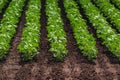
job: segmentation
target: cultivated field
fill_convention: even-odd
[[[0,3],[0,61],[0,80],[120,80],[120,1],[118,0],[60,0],[1,0]]]

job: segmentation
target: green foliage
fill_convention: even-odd
[[[55,57],[60,60],[64,57],[65,57],[65,54],[66,56],[68,51],[66,50],[66,46],[67,40],[66,39],[66,35],[63,28],[63,22],[60,15],[60,8],[58,6],[58,0],[47,0],[46,3],[47,1],[46,6],[46,14],[48,18],[47,28],[48,32],[48,35],[47,36],[49,40],[51,48],[50,47],[50,51],[54,53],[54,57]]]
[[[119,31],[120,33],[120,22],[119,24],[120,20],[120,10],[114,7],[114,5],[110,4],[109,0],[92,0],[95,2],[93,3],[97,3],[96,4],[99,8],[101,12],[103,12],[104,15],[109,19],[112,24],[116,26],[116,27]],[[113,1],[114,1],[115,0],[113,0]],[[119,2],[119,4],[120,4],[120,3]]]
[[[93,26],[97,31],[97,37],[102,39],[103,40],[103,44],[107,46],[105,47],[109,47],[107,48],[116,56],[120,59],[120,35],[116,33],[114,29],[111,28],[111,27],[103,16],[101,15],[99,10],[97,10],[99,9],[95,7],[90,1],[91,0],[79,0],[80,4],[81,4],[83,9],[84,9],[84,11],[90,22],[90,24],[91,22]],[[100,0],[102,1],[104,0]]]
[[[10,47],[10,44],[11,40],[16,32],[17,23],[19,22],[19,18],[21,15],[21,13],[25,0],[19,0],[15,1],[17,0],[12,0],[12,1],[6,11],[4,15],[3,14],[3,18],[0,25],[0,59],[2,59],[5,55],[5,53],[6,55]]]
[[[0,0],[0,13],[1,13],[3,8],[6,4],[8,1],[9,0]]]
[[[74,35],[75,38],[79,47],[82,51],[83,55],[88,57],[88,59],[92,60],[92,59],[97,57],[98,50],[97,50],[96,46],[96,42],[92,35],[89,33],[88,28],[85,22],[85,20],[83,20],[81,15],[80,15],[78,7],[76,3],[72,0],[64,0],[64,4],[65,10],[67,14],[68,19],[69,19],[73,29]]]
[[[40,14],[41,4],[40,0],[30,0],[28,6],[28,8],[26,12],[26,22],[24,30],[23,28],[22,38],[20,43],[18,47],[18,48],[22,55],[23,59],[23,60],[28,61],[26,60],[30,60],[38,53],[40,38]]]
[[[110,0],[113,4],[114,2],[114,5],[118,7],[120,10],[120,0]]]

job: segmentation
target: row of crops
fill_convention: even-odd
[[[85,0],[87,1],[83,0],[79,0],[79,2],[82,6],[82,8],[83,8],[86,15],[90,22],[97,31],[96,30],[97,37],[101,39],[103,42],[102,44],[106,45],[106,48],[107,46],[109,50],[115,55],[119,58],[120,58],[120,49],[119,51],[120,47],[120,35],[116,33],[117,32],[113,29],[111,27],[107,21],[106,22],[105,16],[104,18],[102,14],[101,16],[99,9],[98,11],[98,8],[94,7],[96,6],[94,5],[89,1],[91,0]]]
[[[15,33],[16,33],[17,24],[19,21],[19,17],[21,16],[21,12],[24,4],[25,2],[25,0],[12,0],[12,1],[6,11],[4,15],[3,14],[3,19],[1,20],[0,29],[0,59],[2,59],[5,55],[5,53],[6,55],[10,47],[10,43],[12,38],[13,38]]]
[[[85,20],[83,20],[81,14],[80,16],[79,10],[77,5],[73,0],[64,0],[65,11],[66,11],[68,19],[70,20],[70,23],[72,26],[74,34],[74,37],[76,40],[79,48],[81,49],[84,56],[88,56],[88,59],[96,58],[97,56],[98,51],[96,47],[96,43],[94,38],[93,37],[89,32],[87,29],[88,27],[86,24]],[[69,3],[67,2],[69,1]]]
[[[18,44],[18,49],[22,54],[23,59],[25,60],[32,59],[32,57],[36,55],[38,51],[39,47],[40,39],[40,31],[39,33],[40,29],[40,14],[41,4],[40,0],[30,0],[27,7],[28,8],[25,14],[26,14],[26,21],[25,28],[23,30],[21,41],[19,45]]]
[[[120,30],[120,22],[119,24],[120,18],[120,12],[119,8],[120,2],[117,0],[110,0],[112,1],[106,0],[92,0],[92,2],[89,0],[77,0],[77,3],[73,0],[63,0],[64,7],[66,14],[66,15],[69,20],[73,30],[74,37],[76,41],[79,48],[84,56],[87,56],[88,59],[91,60],[97,57],[98,53],[98,50],[96,46],[96,41],[92,34],[90,34],[88,30],[88,26],[82,15],[79,11],[80,6],[83,10],[85,15],[96,31],[97,37],[98,38],[102,40],[102,44],[106,46],[109,50],[109,51],[120,59],[120,35],[112,27],[107,21],[107,19],[110,19],[110,23],[114,25],[116,29]],[[40,34],[41,26],[40,22],[41,10],[41,0],[29,0],[25,14],[26,15],[25,17],[26,21],[23,30],[22,34],[21,41],[19,44],[17,49],[18,49],[22,56],[23,60],[31,60],[40,50],[40,38],[41,32]],[[50,49],[49,49],[53,54],[53,56],[57,59],[61,60],[62,59],[67,55],[68,51],[66,47],[67,45],[66,33],[64,30],[64,25],[63,21],[61,17],[61,10],[58,5],[58,0],[46,0],[46,9],[47,23],[46,28],[48,32],[47,35],[48,40],[50,44]],[[0,59],[2,59],[8,52],[10,48],[10,43],[16,32],[17,25],[19,21],[20,16],[22,15],[22,11],[25,4],[26,0],[12,0],[9,5],[4,14],[0,24]],[[1,2],[0,3],[0,11],[1,13],[2,9],[8,1],[9,0],[5,0]],[[114,7],[113,3],[114,4],[116,5]]]
[[[94,2],[99,8],[101,12],[105,15],[107,19],[109,19],[112,24],[115,25],[115,26],[118,30],[120,33],[120,23],[119,25],[120,19],[120,10],[114,7],[114,5],[110,4],[109,1],[105,0],[101,1],[103,0],[96,0],[98,1],[94,0]],[[113,1],[115,0],[111,0]]]
[[[47,27],[48,35],[47,36],[50,43],[51,49],[50,47],[50,52],[51,50],[54,54],[54,57],[57,57],[57,59],[60,59],[64,57],[67,53],[66,45],[67,43],[66,36],[63,26],[64,23],[63,23],[60,13],[60,8],[58,6],[58,0],[46,0],[46,15],[48,18]]]

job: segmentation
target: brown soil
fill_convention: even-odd
[[[75,40],[73,36],[72,27],[71,25],[70,27],[70,21],[67,19],[65,11],[63,5],[63,0],[59,0],[59,5],[61,9],[61,18],[63,19],[64,25],[65,26],[63,26],[67,36],[67,44],[66,48],[68,49],[68,55],[61,61],[56,61],[51,52],[49,52],[49,50],[50,46],[47,38],[47,34],[46,25],[47,21],[45,9],[45,0],[42,0],[41,19],[40,21],[41,25],[41,29],[40,31],[41,35],[40,40],[41,40],[39,53],[34,59],[34,60],[27,62],[23,62],[21,59],[19,51],[17,50],[17,46],[20,42],[21,35],[22,33],[22,29],[24,28],[25,20],[25,13],[26,7],[28,0],[27,1],[23,9],[25,11],[21,12],[23,13],[20,19],[20,21],[18,25],[17,32],[11,42],[11,47],[8,53],[8,54],[4,60],[0,62],[0,80],[120,80],[120,63],[117,58],[112,55],[104,45],[101,45],[101,40],[97,38],[96,33],[96,32],[89,22],[89,21],[86,17],[82,17],[87,20],[87,24],[89,28],[90,29],[88,29],[92,35],[93,33],[96,40],[97,45],[96,45],[99,51],[97,59],[96,59],[92,62],[87,60],[87,58],[83,56],[82,55],[81,51],[79,50]],[[82,9],[81,9],[80,13],[84,16]]]

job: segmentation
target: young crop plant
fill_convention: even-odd
[[[25,28],[23,30],[21,41],[19,45],[18,44],[18,48],[22,55],[24,61],[32,60],[32,59],[38,52],[40,40],[40,14],[41,16],[40,12],[41,6],[41,1],[39,0],[30,0],[28,4],[28,8],[26,12],[26,21]]]
[[[89,60],[91,60],[97,57],[98,50],[97,50],[96,46],[96,42],[92,35],[89,33],[88,28],[85,22],[85,20],[83,20],[81,15],[80,15],[78,7],[76,3],[72,0],[64,0],[64,4],[65,10],[67,14],[67,16],[70,21],[70,23],[72,26],[74,34],[74,36],[80,49],[81,49],[84,56],[87,56]]]
[[[111,4],[109,0],[93,0],[96,5],[97,5],[101,12],[103,12],[103,13],[110,21],[119,31],[120,33],[120,10],[114,7],[115,6]],[[115,0],[113,0],[113,1],[114,1]]]
[[[116,56],[120,59],[120,35],[116,33],[117,32],[113,29],[111,27],[104,17],[100,14],[100,12],[97,7],[94,6],[90,1],[91,0],[79,0],[79,2],[82,7],[83,8],[86,15],[90,22],[97,31],[96,30],[97,36],[97,37],[101,39],[103,41],[102,44],[104,44],[109,50],[110,51]]]
[[[0,0],[0,13],[1,13],[3,8],[6,4],[8,1],[9,0]]]
[[[48,19],[47,26],[48,35],[47,36],[50,43],[51,49],[50,47],[50,51],[54,53],[54,57],[59,60],[60,60],[64,57],[65,57],[66,54],[67,56],[67,52],[68,52],[66,48],[66,42],[67,44],[66,36],[65,32],[63,28],[63,22],[61,18],[60,12],[60,8],[58,6],[58,0],[47,0],[46,3],[47,1],[46,6],[46,14]]]
[[[116,7],[120,9],[120,0],[109,0],[116,6],[118,6]]]
[[[3,19],[1,20],[0,29],[0,59],[2,59],[5,55],[5,53],[6,55],[10,47],[10,44],[11,40],[16,32],[17,25],[19,21],[19,17],[20,18],[23,6],[24,6],[25,0],[12,0],[12,1],[9,6],[6,10],[4,16],[3,14]]]

